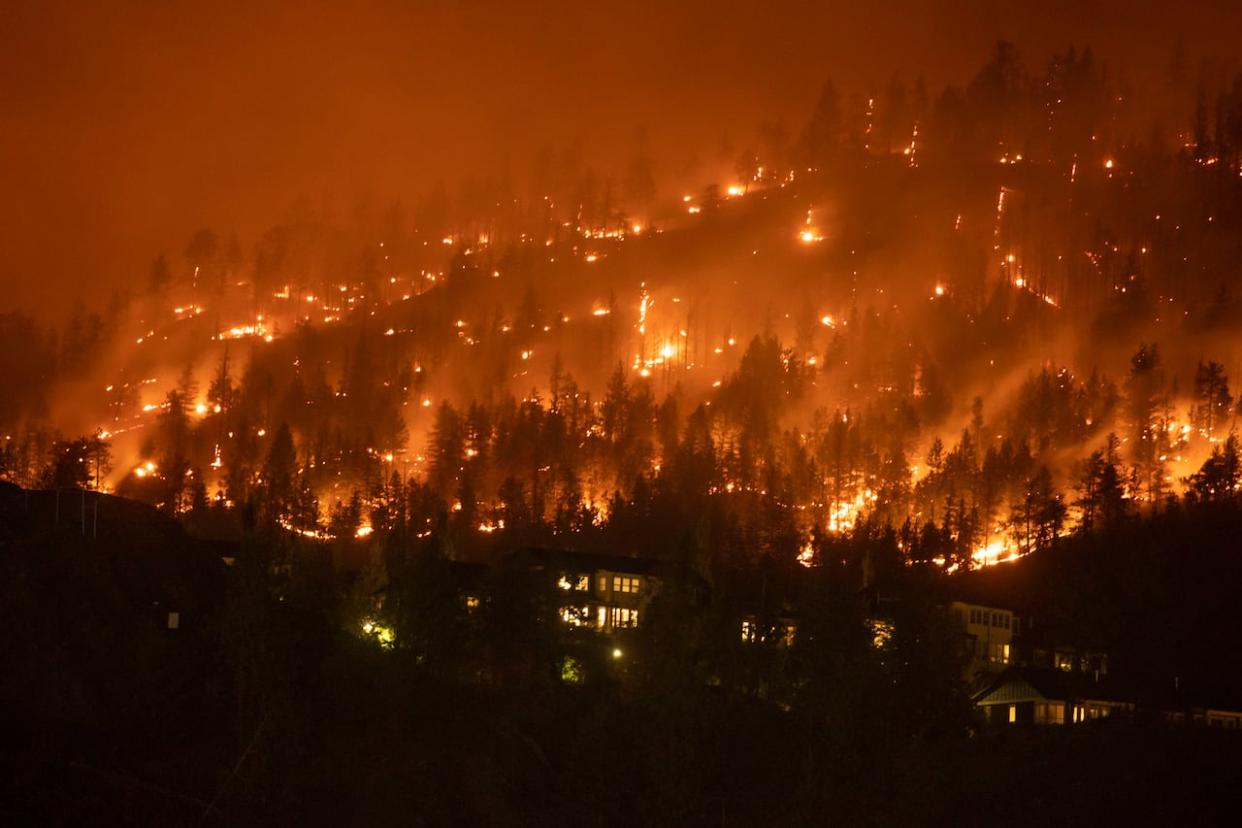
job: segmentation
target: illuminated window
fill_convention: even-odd
[[[1063,725],[1065,717],[1065,705],[1055,702],[1042,702],[1035,705],[1035,720],[1036,724],[1052,725]]]
[[[632,609],[620,607],[613,607],[611,610],[611,623],[613,628],[628,628],[637,627],[638,623],[638,611]]]
[[[872,633],[872,643],[874,647],[879,648],[886,647],[891,641],[894,631],[894,627],[892,623],[884,620],[873,620],[870,622]]]
[[[583,591],[587,590],[589,585],[589,578],[585,575],[562,575],[558,581],[558,586],[562,589],[566,590]]]
[[[597,628],[603,629],[607,624],[608,615],[607,608],[603,606],[599,606],[597,612]]]
[[[476,609],[479,605],[479,598],[476,596],[469,595],[465,597],[465,602],[467,609]]]
[[[755,641],[756,637],[756,628],[754,622],[748,619],[744,619],[741,623],[741,638],[743,642],[751,643]]]
[[[640,579],[635,577],[614,576],[613,581],[612,588],[614,592],[631,593],[638,593],[640,588]]]
[[[590,619],[590,614],[587,607],[576,607],[568,606],[562,608],[561,613],[562,620],[567,624],[574,627],[579,627],[588,624]]]
[[[1008,723],[1016,723],[1017,719],[1017,709],[1015,704],[1010,704],[1008,707]]]

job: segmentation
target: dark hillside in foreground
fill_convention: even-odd
[[[8,786],[5,803],[29,819],[40,815],[50,821],[91,819],[93,807],[116,795],[118,780],[141,777],[171,781],[198,777],[213,764],[219,731],[227,734],[227,683],[219,674],[218,626],[224,595],[224,565],[218,556],[186,535],[179,524],[143,504],[93,493],[61,492],[60,521],[56,521],[56,492],[27,492],[0,483],[0,721],[5,732],[3,758]],[[96,795],[79,799],[80,812],[64,812],[48,792],[78,785],[101,786]]]
[[[712,654],[714,617],[677,614],[700,604],[665,604],[625,646],[625,657],[576,681],[540,666],[565,640],[559,616],[540,622],[538,599],[495,605],[503,582],[480,585],[498,592],[476,627],[436,615],[451,628],[434,646],[491,648],[532,669],[479,675],[455,667],[451,649],[431,663],[406,645],[390,649],[349,631],[349,591],[306,542],[259,532],[238,547],[233,568],[172,521],[134,502],[100,496],[94,533],[95,495],[87,494],[88,533],[82,536],[81,494],[61,494],[62,521],[55,522],[55,493],[0,489],[3,729],[1,813],[10,824],[124,823],[177,825],[346,824],[617,825],[909,824],[1044,825],[1144,822],[1216,823],[1235,795],[1242,753],[1236,734],[1124,716],[1067,728],[980,729],[959,718],[955,700],[927,693],[953,678],[952,664],[903,665],[850,649],[845,627],[785,658],[777,648]],[[1136,519],[1028,558],[933,586],[919,577],[899,588],[910,602],[925,589],[957,589],[1018,607],[1054,635],[1088,635],[1116,650],[1117,671],[1184,669],[1195,655],[1194,626],[1227,611],[1233,560],[1225,533],[1238,519],[1228,506]],[[1225,681],[1232,654],[1220,653],[1198,675]],[[830,611],[836,625],[858,623],[845,605]],[[255,568],[291,552],[288,570]],[[1158,604],[1159,583],[1183,585]],[[423,595],[435,612],[446,612],[438,597]],[[808,580],[815,601],[830,595]],[[1083,595],[1100,596],[1088,612]]]
[[[1242,577],[1242,548],[1238,529],[1242,520],[1237,501],[1214,504],[1188,503],[1171,507],[1149,518],[1124,520],[1103,530],[1062,539],[1054,547],[1011,564],[977,570],[951,579],[955,590],[1011,608],[1036,620],[1029,637],[1046,645],[1071,642],[1109,652],[1113,669],[1156,694],[1175,692],[1190,703],[1208,706],[1237,704],[1242,682],[1242,649],[1232,643],[1228,631],[1242,628],[1242,601],[1238,600]]]

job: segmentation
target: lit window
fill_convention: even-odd
[[[754,641],[756,637],[756,630],[754,622],[748,619],[744,619],[741,624],[741,638],[743,642],[749,643]]]
[[[1036,724],[1055,725],[1064,725],[1065,705],[1055,702],[1043,702],[1036,705],[1035,716]]]
[[[579,627],[589,623],[590,615],[589,611],[587,607],[576,607],[568,606],[562,608],[561,612],[562,620],[567,624],[574,627]]]
[[[613,607],[611,610],[611,620],[613,628],[628,628],[637,627],[638,623],[638,611],[632,609],[620,607]]]
[[[870,624],[872,632],[872,643],[874,647],[879,648],[886,647],[890,642],[894,633],[895,629],[892,623],[885,620],[872,620]]]
[[[1008,707],[1008,723],[1016,723],[1017,719],[1017,709],[1015,704],[1010,704]]]
[[[614,576],[612,588],[614,592],[631,593],[635,593],[639,592],[640,579],[634,577]]]
[[[562,589],[566,590],[583,591],[587,590],[589,585],[589,580],[588,576],[582,575],[562,575],[558,581],[558,586]]]

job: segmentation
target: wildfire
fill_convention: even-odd
[[[868,487],[861,490],[850,500],[837,503],[829,510],[827,527],[829,532],[838,533],[849,531],[869,506],[875,503],[878,499],[878,494]]]
[[[798,237],[804,244],[810,244],[820,242],[824,238],[813,224],[813,210],[808,209],[804,228],[799,232]]]
[[[998,538],[977,549],[972,552],[972,560],[976,566],[990,566],[1015,560],[1022,556],[1016,544],[1009,540]]]

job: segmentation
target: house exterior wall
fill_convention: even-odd
[[[963,633],[969,656],[967,670],[969,674],[998,671],[1013,663],[1016,656],[1015,645],[1019,624],[1019,618],[1007,609],[955,601],[950,604],[950,612]]]
[[[563,572],[558,579],[558,585],[567,594],[561,613],[563,620],[573,626],[588,627],[607,633],[615,630],[637,628],[651,597],[658,585],[657,579],[647,574],[599,568],[586,571]]]

